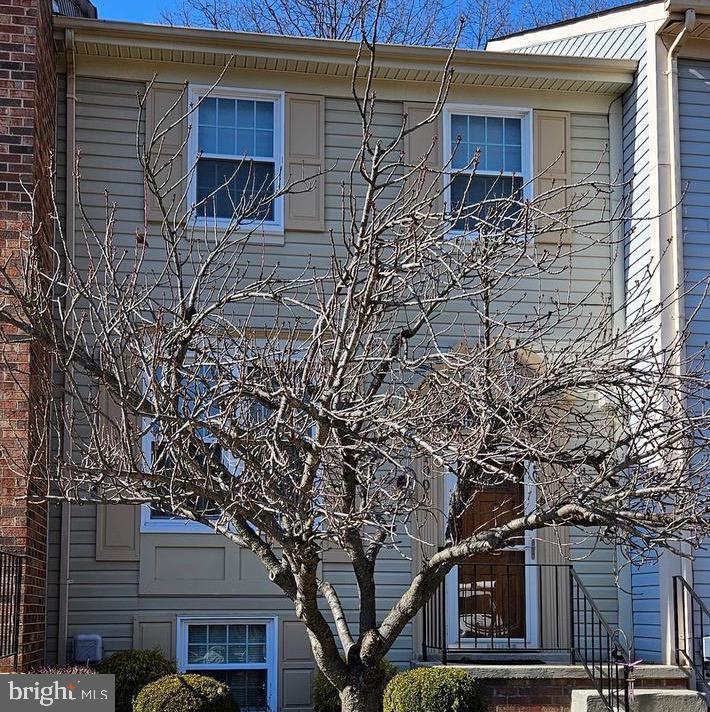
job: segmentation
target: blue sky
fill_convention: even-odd
[[[138,22],[158,22],[160,17],[160,11],[170,4],[166,1],[154,0],[92,0],[98,11],[98,15],[100,19],[124,20]]]

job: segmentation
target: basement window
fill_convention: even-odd
[[[207,675],[223,682],[229,687],[233,697],[242,712],[266,712],[277,709],[276,699],[276,621],[272,619],[236,619],[184,619],[180,621],[178,647],[178,661],[181,672],[192,672]]]

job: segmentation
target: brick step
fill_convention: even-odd
[[[571,712],[572,693],[576,690],[589,690],[591,682],[583,666],[566,664],[523,664],[510,662],[505,664],[461,664],[453,663],[447,666],[465,670],[478,681],[489,702],[489,712]],[[642,689],[686,691],[688,686],[688,675],[679,667],[659,665],[639,665],[634,669],[636,695]]]

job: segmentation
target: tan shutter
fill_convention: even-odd
[[[442,118],[441,113],[433,122],[420,127],[406,137],[405,158],[407,165],[412,166],[418,164],[431,148],[425,165],[435,171],[441,171],[443,163],[441,142],[443,137],[442,125]],[[434,104],[426,103],[405,102],[403,109],[407,117],[407,127],[414,126],[424,120],[430,115]],[[433,172],[423,186],[425,192],[436,178]],[[434,202],[433,209],[441,210],[441,199]]]
[[[140,505],[117,504],[98,504],[96,518],[96,546],[95,557],[97,561],[139,561]],[[100,387],[99,413],[98,426],[105,430],[98,442],[105,438],[111,438],[112,423],[120,422],[121,410],[105,388]]]
[[[124,504],[98,504],[97,508],[96,531],[96,561],[139,561],[139,553],[140,507],[136,505]]]
[[[175,659],[176,653],[176,617],[149,613],[135,615],[133,621],[133,649],[159,649],[170,659]]]
[[[285,226],[286,230],[323,231],[325,227],[324,153],[325,149],[325,107],[324,96],[288,93],[286,97],[285,116],[285,182],[290,182],[313,178],[308,183],[295,186],[294,191],[285,197]]]
[[[187,135],[187,119],[177,121],[187,110],[187,91],[184,85],[155,82],[151,89],[146,103],[145,134],[146,147],[157,129],[162,132],[176,122],[175,126],[162,137],[160,144],[156,144],[154,167],[158,184],[165,182],[166,188],[174,184],[177,186],[164,197],[164,205],[170,217],[180,218],[185,212],[187,205],[186,195],[187,179],[187,149],[185,143]],[[163,216],[159,208],[156,196],[146,188],[146,199],[147,221],[162,221]],[[174,160],[169,160],[176,155]]]
[[[534,111],[533,152],[535,180],[535,195],[539,196],[549,191],[555,191],[537,206],[546,213],[558,213],[567,207],[569,199],[568,190],[555,190],[572,184],[570,121],[569,112],[553,111]],[[571,238],[570,231],[561,231],[557,229],[545,229],[560,226],[541,216],[538,220],[538,232],[536,241],[542,243],[567,243]]]

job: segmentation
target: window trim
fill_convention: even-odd
[[[152,519],[152,507],[149,502],[141,503],[140,523],[140,533],[182,533],[215,534],[215,530],[205,524],[182,517],[159,519]],[[142,455],[149,468],[152,466],[152,446],[154,437],[147,423],[148,419],[144,417],[143,434],[141,438],[141,447]]]
[[[278,710],[278,655],[279,643],[278,638],[279,620],[278,616],[222,616],[178,616],[176,628],[176,661],[179,672],[199,672],[209,670],[265,669],[267,673],[267,705],[269,710]],[[266,663],[197,664],[189,665],[187,661],[188,629],[191,624],[199,625],[262,624],[266,626]]]
[[[532,183],[534,162],[533,147],[533,109],[529,107],[516,107],[474,104],[470,103],[446,103],[443,109],[443,158],[445,186],[444,199],[447,206],[451,209],[451,181],[453,176],[469,172],[453,169],[450,164],[452,156],[451,145],[451,118],[453,114],[471,116],[503,118],[521,118],[521,173],[517,173],[483,170],[477,170],[476,175],[486,175],[521,176],[523,184],[523,198],[530,200],[533,196],[533,187]],[[461,235],[467,231],[455,228],[452,224],[450,232],[455,235]],[[474,231],[469,231],[472,237],[476,237]]]
[[[212,88],[208,85],[190,84],[188,88],[188,107],[194,107],[200,98],[209,93],[209,98],[243,99],[257,101],[272,101],[274,105],[274,159],[275,190],[281,189],[284,184],[285,118],[285,91],[256,89],[221,86]],[[276,243],[283,243],[285,205],[283,195],[273,201],[274,221],[258,221],[240,226],[239,231],[244,232],[252,231],[259,236]],[[190,181],[188,189],[188,205],[196,205],[197,175],[196,164],[198,152],[199,124],[199,107],[191,115],[187,148],[187,164],[190,171]],[[212,228],[227,228],[230,223],[230,219],[205,217],[196,215],[193,220],[196,226],[206,226]],[[220,154],[209,154],[209,157],[226,160],[238,160],[238,156],[227,156]],[[271,160],[267,158],[251,157],[255,160]]]
[[[170,534],[176,533],[189,534],[218,534],[215,529],[205,524],[182,517],[177,516],[161,519],[152,519],[152,507],[149,502],[145,502],[141,505],[139,533]],[[152,467],[152,446],[154,439],[149,423],[150,418],[143,418],[141,442],[141,453],[148,467]],[[222,455],[222,462],[231,462],[234,469],[233,474],[238,475],[244,465],[240,458],[234,458],[223,450]],[[144,388],[148,388],[148,377],[144,375]],[[300,354],[297,358],[301,358]]]
[[[182,517],[174,516],[172,518],[152,519],[152,507],[149,502],[145,502],[141,505],[139,533],[178,533],[213,534],[217,533],[213,528],[205,524]],[[141,451],[145,464],[150,468],[152,464],[154,435],[150,426],[151,418],[143,417],[142,422]],[[149,381],[148,376],[144,373],[143,386],[147,390]],[[223,451],[222,456],[223,464],[227,456]],[[209,439],[204,442],[215,442]]]

